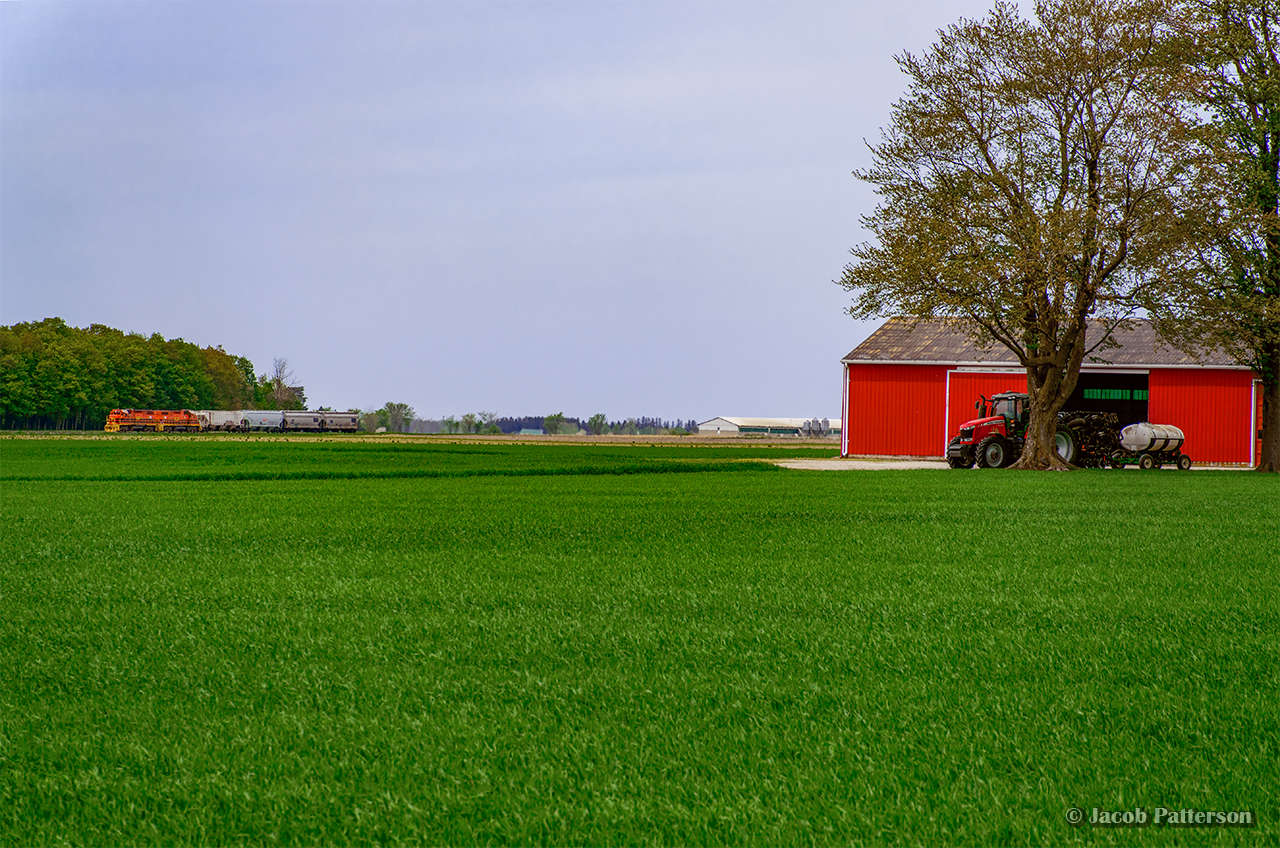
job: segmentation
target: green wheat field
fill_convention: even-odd
[[[708,845],[1275,844],[1280,840],[1280,484],[1243,472],[793,471],[767,460],[833,454],[826,448],[402,443],[151,437],[143,439],[0,439],[0,845],[315,845],[319,844]],[[1255,829],[1071,828],[1067,809],[1255,810]]]

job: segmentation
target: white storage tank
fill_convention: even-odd
[[[1126,450],[1137,453],[1146,452],[1170,452],[1180,449],[1185,439],[1183,432],[1175,426],[1154,424],[1147,422],[1141,422],[1124,427],[1121,431],[1120,446]]]

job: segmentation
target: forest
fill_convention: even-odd
[[[279,380],[264,374],[256,377],[252,361],[228,353],[220,347],[201,347],[183,340],[129,333],[99,324],[76,329],[57,317],[0,327],[0,429],[100,429],[109,411],[116,408],[217,409],[260,408],[305,408],[305,394]]]

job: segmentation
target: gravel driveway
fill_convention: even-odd
[[[776,461],[776,464],[782,467],[803,470],[901,470],[924,469],[945,469],[949,467],[945,460],[914,459],[910,460],[882,459],[796,459]]]

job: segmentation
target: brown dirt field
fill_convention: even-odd
[[[636,445],[706,445],[739,446],[765,445],[781,448],[829,448],[836,454],[839,450],[838,439],[782,437],[769,438],[752,436],[707,436],[543,435],[401,434],[268,433],[264,432],[238,433],[109,433],[98,431],[11,431],[0,434],[0,438],[25,439],[152,439],[239,440],[340,441],[408,443],[457,444],[484,442],[600,445],[605,444]]]

